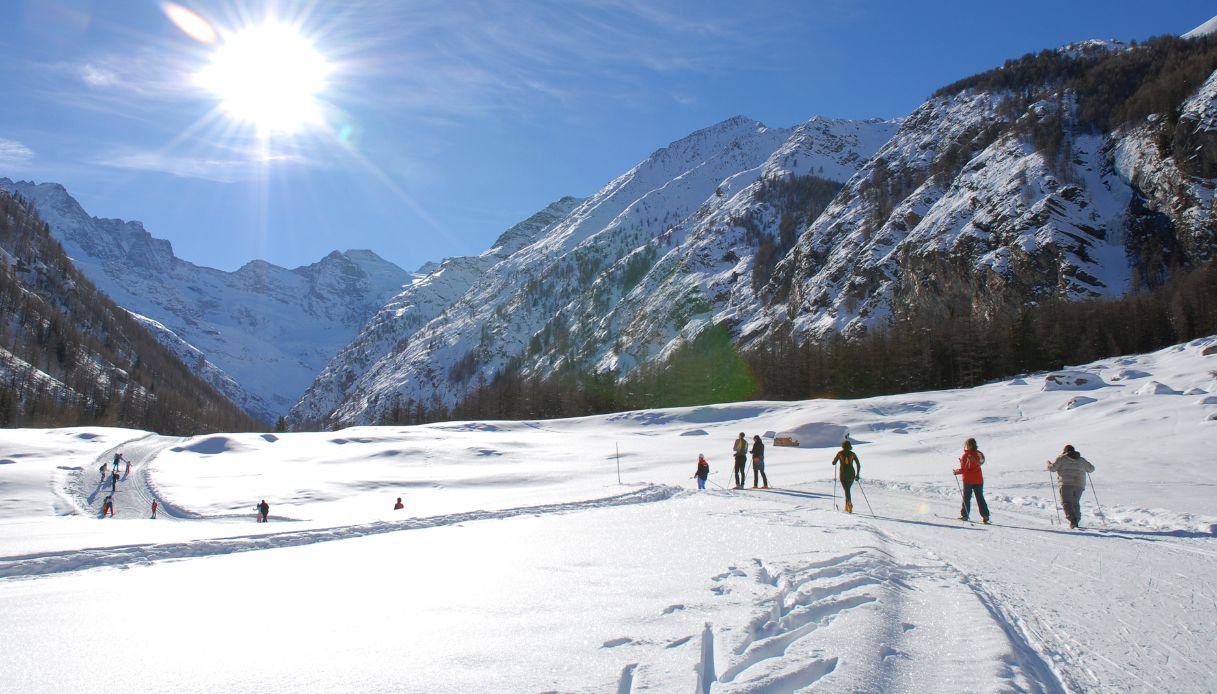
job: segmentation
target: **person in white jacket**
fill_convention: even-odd
[[[1047,466],[1050,471],[1056,472],[1060,486],[1061,502],[1071,528],[1075,529],[1079,526],[1081,517],[1080,500],[1086,486],[1087,474],[1094,471],[1095,467],[1088,461],[1071,445],[1066,444],[1062,453]]]

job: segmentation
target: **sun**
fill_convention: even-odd
[[[198,75],[199,83],[219,97],[223,111],[233,120],[253,125],[261,135],[298,132],[308,126],[322,125],[323,119],[319,98],[325,87],[330,68],[326,60],[297,28],[286,24],[272,22],[244,28],[225,37],[214,53],[210,63]]]

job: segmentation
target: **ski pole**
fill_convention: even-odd
[[[833,494],[834,510],[839,510],[837,502],[836,492],[837,482],[837,477],[835,465],[834,464],[833,483]]]
[[[1095,501],[1098,513],[1098,514],[1104,525],[1104,527],[1108,527],[1107,521],[1100,505],[1094,485],[1089,472],[1087,472],[1087,479],[1090,485]]]
[[[861,492],[868,507],[868,510],[873,518],[876,515],[874,514],[859,476],[855,479]]]
[[[1060,510],[1060,505],[1057,500],[1056,489],[1053,485],[1052,474],[1051,470],[1048,471],[1050,482],[1050,487],[1054,500],[1054,507],[1056,510],[1056,521],[1057,525],[1061,525]]]

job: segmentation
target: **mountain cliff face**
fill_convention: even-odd
[[[34,204],[77,267],[111,298],[128,310],[150,320],[150,328],[167,345],[191,361],[196,371],[248,412],[271,423],[296,401],[323,366],[355,335],[364,322],[408,281],[409,274],[369,251],[335,252],[311,265],[290,270],[256,260],[231,273],[193,265],[174,256],[170,242],[152,237],[140,223],[90,217],[61,185],[0,180],[0,189],[17,193]]]
[[[565,368],[625,370],[661,356],[713,316],[754,293],[753,268],[758,250],[775,258],[783,236],[792,245],[792,231],[818,199],[820,208],[896,129],[896,122],[814,119],[794,129],[771,128],[739,116],[693,134],[658,151],[585,201],[570,201],[568,209],[548,208],[517,247],[507,248],[499,243],[472,267],[469,258],[435,271],[399,296],[356,340],[357,349],[336,358],[291,413],[293,426],[333,426],[380,421],[390,410],[449,407],[478,383],[509,367],[540,376]],[[461,268],[460,278],[472,280],[456,300],[437,311],[414,311],[415,322],[387,320],[400,307],[416,306],[416,293],[439,283],[450,288],[443,274]]]
[[[991,87],[986,80],[941,92],[906,119],[896,134],[857,175],[819,218],[806,227],[792,251],[780,262],[743,335],[762,335],[789,321],[806,340],[835,332],[854,334],[915,314],[930,316],[969,312],[980,317],[1049,297],[1069,299],[1119,295],[1161,282],[1172,268],[1210,260],[1217,248],[1217,225],[1212,215],[1212,157],[1213,52],[1171,44],[1133,48],[1093,42],[1025,60],[1028,76],[1037,67],[1060,71],[1057,81],[1017,84],[1014,88]],[[1130,93],[1148,105],[1154,92],[1170,79],[1204,84],[1181,108],[1163,95],[1164,111],[1128,101],[1090,82],[1094,75],[1132,79]],[[1175,49],[1185,54],[1207,54],[1205,73],[1184,75],[1157,69],[1148,51],[1166,54],[1160,62],[1171,66]],[[1017,65],[991,77],[997,84],[1019,80]],[[1138,118],[1111,115],[1138,108],[1149,111]]]
[[[66,256],[60,244],[52,238],[30,203],[0,190],[0,326],[0,426],[58,426],[101,424],[147,428],[166,433],[195,433],[220,430],[243,430],[257,424],[208,384],[193,375],[186,365],[151,336],[140,323],[94,287]]]

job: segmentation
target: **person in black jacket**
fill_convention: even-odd
[[[754,475],[754,483],[753,488],[758,488],[758,476],[764,483],[762,488],[768,488],[768,483],[767,476],[764,469],[764,445],[759,435],[755,435],[753,441],[753,445],[751,449],[751,453],[753,457],[752,463]]]
[[[740,432],[738,439],[736,439],[733,445],[735,488],[740,489],[744,487],[746,480],[746,461],[748,450],[748,445],[744,432]]]
[[[255,507],[259,514],[258,522],[268,522],[269,504],[264,499]]]

